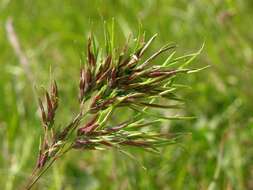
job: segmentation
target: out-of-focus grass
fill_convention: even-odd
[[[252,119],[253,105],[252,101],[253,95],[252,85],[253,81],[253,53],[252,49],[253,35],[253,4],[250,0],[240,1],[219,0],[171,1],[164,0],[104,1],[100,0],[86,1],[64,1],[60,0],[44,1],[18,0],[1,0],[0,5],[0,137],[0,189],[18,189],[30,173],[35,162],[40,132],[40,123],[35,98],[33,93],[34,83],[38,87],[48,85],[51,65],[54,77],[59,81],[61,102],[58,118],[62,123],[69,121],[77,106],[77,85],[79,73],[80,58],[79,53],[83,51],[87,34],[94,30],[99,41],[103,41],[103,20],[109,20],[114,17],[116,24],[117,43],[122,44],[130,32],[137,33],[140,21],[148,37],[155,32],[159,34],[158,40],[153,47],[154,48],[171,41],[179,44],[178,54],[185,52],[196,51],[205,42],[204,50],[197,60],[193,63],[195,67],[210,64],[211,68],[196,75],[181,80],[192,85],[192,89],[184,89],[180,92],[186,101],[185,114],[194,115],[198,118],[192,122],[165,123],[162,130],[170,130],[176,132],[191,132],[192,136],[186,136],[182,141],[182,146],[172,146],[162,150],[162,155],[154,155],[135,150],[131,151],[148,170],[144,169],[126,156],[113,152],[89,152],[85,153],[75,152],[66,156],[51,169],[39,184],[38,189],[173,189],[253,189],[253,169],[252,165],[253,151],[253,123]],[[30,82],[19,62],[7,38],[5,27],[8,17],[12,17],[15,29],[23,49],[28,58],[35,81]]]

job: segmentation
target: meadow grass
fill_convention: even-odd
[[[140,21],[147,37],[158,32],[159,37],[147,54],[149,54],[167,42],[176,42],[179,46],[177,55],[181,55],[196,52],[205,41],[205,46],[200,56],[193,63],[196,68],[211,64],[211,68],[186,78],[181,78],[177,83],[190,84],[192,89],[182,88],[178,93],[185,99],[186,105],[183,114],[197,116],[196,120],[189,122],[180,121],[174,122],[164,122],[160,125],[162,130],[177,133],[192,133],[182,138],[180,145],[165,147],[159,155],[147,153],[136,149],[128,151],[136,155],[137,162],[112,150],[100,151],[86,153],[74,152],[58,162],[42,179],[38,185],[37,189],[182,189],[253,189],[252,158],[252,102],[253,92],[251,88],[253,80],[252,69],[252,1],[217,1],[199,0],[190,2],[186,1],[147,0],[143,1],[78,1],[74,3],[67,1],[54,0],[49,3],[45,1],[14,1],[2,0],[0,4],[0,60],[1,64],[0,77],[0,134],[1,138],[0,175],[0,189],[17,189],[30,174],[38,151],[39,139],[43,132],[40,127],[40,113],[36,104],[36,97],[33,92],[34,87],[49,86],[51,73],[61,87],[59,95],[64,106],[59,107],[57,118],[62,122],[56,124],[68,123],[73,116],[73,112],[78,105],[77,99],[80,61],[80,53],[84,51],[86,38],[90,32],[96,32],[97,41],[103,41],[104,36],[103,29],[104,20],[115,19],[116,37],[116,42],[123,45],[130,32],[137,35]],[[28,59],[31,72],[34,78],[31,82],[24,70],[7,37],[6,23],[10,17],[24,53]],[[123,121],[129,112],[123,110],[121,116]],[[161,56],[157,63],[166,58]],[[142,164],[147,170],[137,164]]]

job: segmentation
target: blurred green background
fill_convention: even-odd
[[[63,158],[44,176],[35,189],[65,190],[84,189],[149,189],[153,190],[160,189],[168,190],[173,189],[225,189],[230,190],[253,189],[253,48],[253,0],[114,0],[53,0],[49,1],[23,0],[0,0],[0,7],[0,189],[19,189],[31,172],[35,162],[41,130],[39,112],[37,108],[34,85],[47,87],[50,81],[50,65],[52,71],[52,75],[59,83],[61,101],[57,120],[64,124],[72,118],[78,105],[77,97],[80,62],[80,52],[84,51],[88,33],[94,31],[99,41],[103,42],[103,21],[114,18],[116,27],[116,44],[122,45],[130,33],[137,35],[139,23],[141,22],[148,38],[155,33],[160,34],[149,52],[154,50],[168,42],[175,42],[179,45],[178,56],[187,53],[196,52],[205,41],[205,46],[201,54],[192,64],[193,68],[211,65],[209,69],[182,79],[182,84],[191,85],[191,89],[183,89],[179,91],[181,97],[185,98],[186,104],[184,114],[197,116],[197,120],[166,123],[165,127],[172,131],[192,133],[183,138],[180,145],[170,146],[162,150],[161,155],[155,155],[141,151],[130,150],[147,170],[145,170],[134,161],[112,150],[108,151],[73,152]],[[28,69],[21,64],[19,55],[13,48],[9,39],[11,19],[23,53],[27,57]]]

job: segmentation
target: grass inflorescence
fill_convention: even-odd
[[[174,143],[178,136],[166,133],[163,133],[159,130],[149,130],[150,126],[159,123],[163,120],[173,120],[190,119],[193,117],[185,117],[176,115],[170,116],[159,115],[148,111],[147,108],[172,109],[180,109],[182,106],[181,100],[176,94],[176,85],[174,85],[175,78],[179,75],[192,73],[201,70],[187,68],[188,65],[200,52],[180,57],[175,57],[176,46],[173,44],[168,44],[164,46],[147,58],[142,57],[157,36],[157,35],[152,36],[146,43],[144,35],[139,35],[134,45],[130,45],[131,38],[120,50],[115,48],[113,34],[105,31],[106,47],[104,53],[98,46],[93,36],[88,38],[87,53],[87,61],[82,66],[80,70],[79,91],[78,100],[80,104],[77,115],[73,119],[67,126],[62,129],[58,129],[54,123],[59,101],[59,95],[56,81],[51,82],[51,86],[50,90],[45,92],[44,102],[40,97],[38,101],[41,114],[44,135],[41,139],[37,163],[33,173],[27,184],[26,189],[31,189],[33,186],[43,174],[59,157],[73,149],[82,150],[96,150],[112,148],[122,151],[125,146],[131,147],[135,147],[149,151],[157,152],[159,147]],[[132,110],[138,114],[118,124],[114,123],[109,124],[112,114],[119,108],[127,108]],[[168,58],[161,64],[154,64],[153,61],[164,52],[170,52]],[[164,99],[171,104],[159,103],[160,99]],[[142,130],[144,128],[148,130]]]

